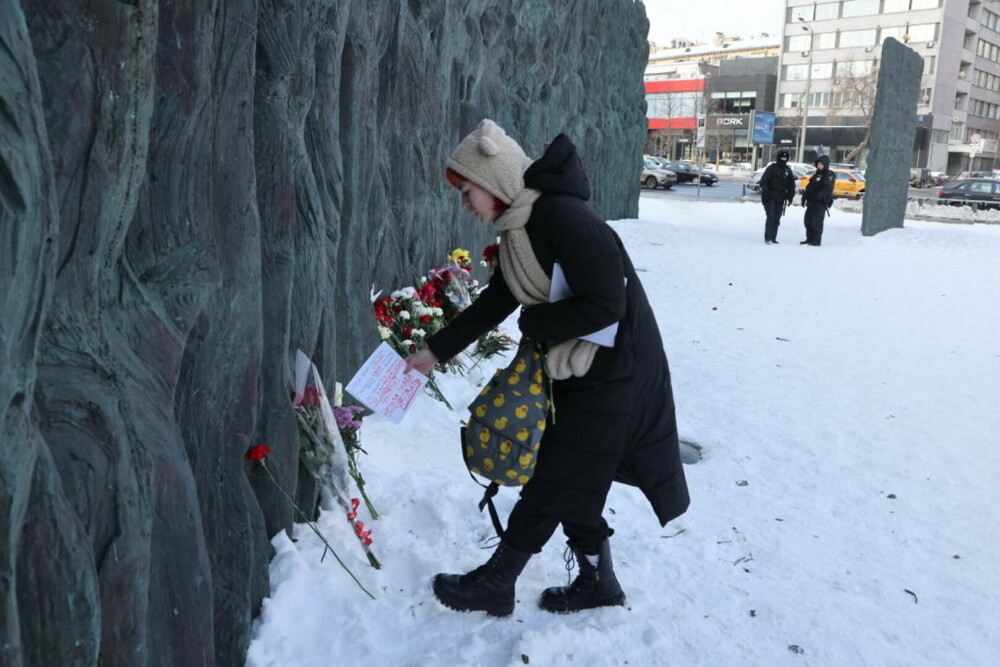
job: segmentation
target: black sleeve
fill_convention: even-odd
[[[823,179],[822,188],[820,195],[820,200],[825,202],[828,207],[832,202],[835,182],[836,178],[835,174],[830,173]]]
[[[442,330],[427,339],[429,349],[443,362],[452,358],[485,333],[499,325],[517,307],[518,303],[504,280],[500,267],[496,267],[488,284],[473,303]]]
[[[793,173],[789,172],[786,176],[786,196],[785,198],[789,201],[793,199],[796,192],[796,181]]]
[[[761,192],[762,200],[766,202],[772,197],[771,183],[774,165],[772,164],[766,168],[760,180]]]
[[[625,314],[627,299],[623,264],[617,241],[611,228],[601,219],[560,229],[552,246],[558,250],[558,259],[573,296],[556,302],[539,304],[524,309],[519,320],[520,329],[525,336],[553,344],[593,333],[621,320]]]

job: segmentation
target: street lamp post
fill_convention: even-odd
[[[802,107],[802,120],[799,139],[798,154],[800,162],[805,162],[804,155],[805,143],[808,117],[809,99],[811,84],[812,60],[812,55],[814,36],[811,26],[800,16],[799,20],[803,22],[802,29],[808,32],[810,38],[809,43],[806,87]]]

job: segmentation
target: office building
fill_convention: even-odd
[[[863,165],[866,157],[865,145],[872,111],[882,42],[892,36],[919,53],[924,63],[920,92],[915,111],[917,122],[911,165],[954,174],[963,170],[990,170],[996,162],[1000,109],[1000,3],[995,0],[787,0],[779,69],[776,141],[792,149],[795,160],[812,161],[819,152],[829,154],[834,162],[851,160]]]

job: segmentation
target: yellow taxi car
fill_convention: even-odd
[[[864,195],[866,182],[864,177],[859,170],[838,168],[831,168],[830,171],[834,173],[836,177],[834,188],[834,196],[847,198],[858,199]],[[800,179],[798,186],[798,190],[799,194],[803,194],[810,177],[815,173],[814,169]]]

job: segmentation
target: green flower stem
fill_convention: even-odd
[[[445,404],[445,405],[449,410],[454,411],[454,409],[443,394],[430,373],[427,374],[428,380],[426,386],[435,398]]]
[[[321,540],[325,546],[324,554],[321,558],[325,557],[326,550],[330,551],[343,569],[344,569],[364,593],[374,600],[375,598],[364,586],[350,570],[336,552],[319,530],[283,488],[278,482],[267,466],[265,460],[261,459],[260,463],[271,480],[296,511],[303,521]],[[369,560],[372,561],[374,557],[369,552]],[[375,559],[375,563],[379,562]]]

